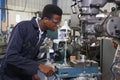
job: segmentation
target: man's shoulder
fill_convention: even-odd
[[[30,20],[24,20],[26,21],[22,21],[17,24],[18,25],[26,26],[27,25],[32,24]]]
[[[36,27],[36,23],[37,24],[34,17],[30,20],[25,20],[18,23],[17,26],[20,26],[25,28],[29,27],[27,28],[31,27],[29,26]]]
[[[18,23],[15,27],[16,28],[20,28],[18,29],[23,28],[21,29],[30,28],[28,27],[32,26],[32,24],[30,20],[25,20],[27,21],[22,21]]]

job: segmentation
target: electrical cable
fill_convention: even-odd
[[[57,80],[57,76],[58,75],[54,74],[54,79],[52,80]]]
[[[112,63],[110,67],[110,71],[112,74],[113,78],[115,78],[115,74],[112,69],[115,64],[120,63],[120,61],[116,61]]]

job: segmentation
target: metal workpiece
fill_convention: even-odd
[[[100,78],[101,74],[99,71],[98,67],[98,63],[95,61],[91,60],[87,60],[86,57],[87,56],[81,55],[81,59],[73,60],[67,63],[69,64],[67,65],[62,64],[56,65],[57,73],[56,71],[56,76],[58,79],[62,79],[65,80],[63,79],[67,80],[65,79],[74,80],[83,80],[83,78],[89,80],[93,79],[94,80],[98,80],[96,79]]]
[[[87,68],[94,67],[98,67],[98,62],[91,60],[86,60],[85,62],[76,60],[77,61],[70,62],[70,65],[73,67],[82,68],[86,67]]]
[[[83,77],[89,78],[89,77],[93,78],[96,77],[100,77],[101,75],[102,74],[98,72],[98,68],[96,67],[84,68],[80,68],[66,67],[65,68],[63,67],[61,68],[57,68],[57,74],[56,75],[57,77],[62,79],[63,77],[63,79],[68,78],[76,78],[80,77],[78,78]]]

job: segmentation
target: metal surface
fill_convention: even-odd
[[[98,72],[98,68],[97,67],[83,68],[76,68],[69,67],[65,68],[57,68],[58,70],[56,75],[57,77],[62,79],[63,78],[74,78],[79,77],[90,76],[94,77],[92,76],[98,76],[98,78],[101,74]]]
[[[102,65],[101,63],[102,71],[102,80],[111,80],[112,75],[111,75],[110,71],[110,67],[112,63],[116,49],[113,47],[113,43],[109,40],[103,39],[103,43],[101,44],[102,50],[101,52],[102,56],[101,55],[102,59]]]

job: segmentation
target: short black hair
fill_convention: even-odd
[[[50,19],[54,14],[61,16],[63,12],[61,11],[63,10],[56,5],[52,4],[47,4],[43,9],[43,10],[41,18],[44,19],[42,18],[46,17]]]

